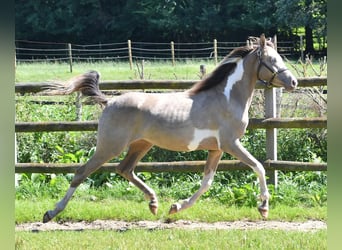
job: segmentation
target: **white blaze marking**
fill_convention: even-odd
[[[189,144],[187,145],[188,149],[192,151],[197,149],[200,143],[205,139],[212,137],[216,138],[216,139],[218,146],[219,147],[220,147],[219,136],[219,131],[217,130],[203,129],[199,129],[195,128],[193,137]]]
[[[229,101],[230,97],[230,93],[232,89],[234,84],[238,81],[242,79],[243,74],[244,70],[243,65],[243,61],[242,59],[237,62],[237,65],[233,73],[228,77],[225,89],[224,88],[224,93],[228,101]]]

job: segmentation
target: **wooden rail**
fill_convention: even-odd
[[[108,90],[117,90],[152,89],[173,89],[171,90],[180,89],[188,89],[199,80],[119,80],[115,81],[101,81],[99,85],[101,90],[105,91]],[[23,82],[15,84],[15,92],[23,94],[26,93],[37,93],[47,88],[51,83],[47,82]],[[309,78],[298,78],[298,86],[300,87],[327,86],[327,77],[311,77]],[[265,88],[265,85],[258,81],[256,88],[260,89]]]
[[[70,131],[96,131],[98,126],[98,121],[85,121],[81,122],[73,121],[63,121],[59,122],[17,122],[15,125],[15,132],[47,132]],[[249,124],[247,129],[257,129],[280,128],[327,128],[327,118],[278,118],[258,119],[254,118],[249,120]]]
[[[202,172],[205,165],[205,161],[178,161],[176,162],[139,162],[136,168],[136,172]],[[17,163],[15,166],[15,173],[74,173],[76,169],[83,165],[79,163],[70,164],[52,163]],[[312,163],[288,161],[274,161],[268,160],[263,163],[266,170],[298,171],[327,171],[327,163]],[[237,160],[221,160],[218,166],[218,171],[245,170],[251,170],[251,168]],[[119,163],[106,163],[96,171],[98,172],[112,172],[116,173],[116,168]]]

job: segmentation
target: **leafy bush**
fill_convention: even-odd
[[[69,186],[69,181],[66,175],[46,174],[22,174],[20,184],[16,189],[16,199],[27,199],[38,198],[47,196],[55,198],[59,198],[61,193],[65,192]]]
[[[279,172],[279,187],[275,190],[272,185],[269,185],[272,206],[280,205],[310,207],[323,206],[327,206],[327,178],[326,174],[321,172],[289,173]],[[240,206],[255,207],[259,202],[259,184],[255,175],[252,171],[234,171],[230,172],[218,172],[210,189],[200,199],[212,199],[231,206]],[[142,179],[157,192],[158,198],[166,200],[180,200],[188,198],[198,190],[200,186],[203,174],[193,173],[182,174],[178,173],[138,173],[138,176]],[[20,185],[16,189],[16,199],[41,199],[45,197],[60,199],[65,193],[69,185],[72,175],[58,174],[23,174]],[[104,184],[96,187],[93,183],[100,180],[100,178],[89,178],[83,183],[82,183],[74,195],[82,198],[92,197],[96,199],[104,199],[108,198],[117,199],[131,199],[137,201],[143,201],[144,197],[143,193],[130,183],[118,175],[107,173]]]

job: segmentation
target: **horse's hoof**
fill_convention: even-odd
[[[152,202],[152,200],[149,204],[149,208],[151,212],[153,215],[157,215],[158,209],[158,204],[156,202]]]
[[[52,218],[51,216],[50,218],[49,211],[48,211],[44,214],[43,219],[43,223],[45,223],[49,222]]]
[[[176,203],[177,204],[172,204],[170,210],[169,209],[169,214],[173,214],[177,213],[180,209],[180,204]]]
[[[268,208],[267,208],[260,206],[259,205],[258,210],[259,212],[263,218],[263,219],[267,219],[268,215],[268,210],[269,212]]]

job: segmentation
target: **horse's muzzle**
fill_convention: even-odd
[[[298,85],[298,83],[297,79],[292,79],[290,85],[286,87],[286,90],[291,91],[295,89]]]

